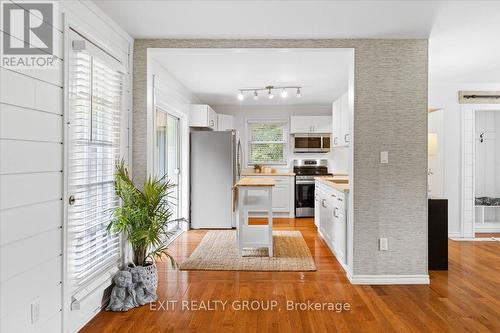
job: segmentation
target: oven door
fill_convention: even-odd
[[[314,206],[315,202],[314,197],[314,193],[315,185],[314,180],[296,180],[295,187],[295,217],[314,217]]]
[[[294,152],[300,153],[322,152],[322,146],[323,144],[321,136],[311,136],[307,135],[294,135]]]

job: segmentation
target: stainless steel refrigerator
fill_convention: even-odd
[[[235,194],[234,185],[240,177],[241,171],[241,147],[237,135],[237,131],[191,131],[190,146],[190,219],[191,228],[212,228],[217,229],[232,228],[234,224],[234,214]]]

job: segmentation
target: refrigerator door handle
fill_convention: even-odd
[[[242,152],[241,141],[238,139],[237,147],[238,151],[237,165],[237,169],[238,179],[242,178],[241,177],[242,157]]]

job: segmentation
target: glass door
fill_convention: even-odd
[[[166,175],[170,183],[174,185],[169,196],[169,201],[172,205],[173,213],[172,219],[180,219],[180,147],[179,133],[180,119],[161,109],[157,108],[156,111],[156,145],[155,149],[156,167],[156,173],[160,176]]]

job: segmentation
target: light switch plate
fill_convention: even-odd
[[[383,164],[388,164],[389,162],[389,160],[388,151],[381,151],[380,154],[380,163]]]
[[[388,251],[388,239],[386,238],[380,238],[379,241],[379,250],[382,251]]]

